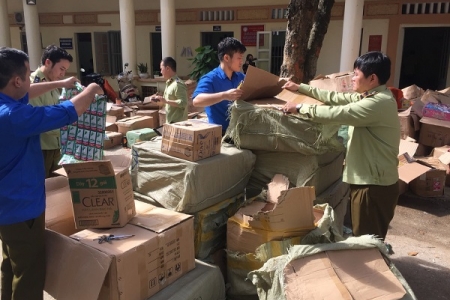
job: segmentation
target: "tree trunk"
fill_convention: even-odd
[[[286,40],[284,48],[284,57],[280,72],[280,77],[289,77],[293,81],[297,83],[307,83],[314,78],[316,72],[317,62],[325,35],[330,21],[331,14],[331,10],[334,4],[335,0],[291,0],[288,7],[287,18]]]

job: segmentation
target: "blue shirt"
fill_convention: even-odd
[[[55,129],[74,122],[79,118],[73,105],[70,101],[66,101],[61,104],[53,106],[34,107],[28,104],[28,94],[20,100],[16,100],[0,92],[0,138],[2,142],[0,146],[0,225],[7,225],[22,222],[37,217],[45,211],[45,172],[43,156],[40,145],[40,133]]]
[[[233,72],[230,80],[220,66],[201,77],[191,99],[194,99],[198,94],[205,93],[217,93],[229,90],[235,88],[237,88],[240,83],[245,77],[244,73],[237,72]],[[225,100],[210,106],[205,107],[205,111],[208,117],[208,122],[211,123],[222,125],[222,131],[225,132],[229,124],[229,116],[228,109],[232,102],[228,100]]]

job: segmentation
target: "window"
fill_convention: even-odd
[[[121,40],[120,31],[110,31],[106,32],[95,32],[94,34],[96,61],[96,72],[105,75],[116,75],[123,71],[122,55],[121,48]]]

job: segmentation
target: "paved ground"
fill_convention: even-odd
[[[422,198],[408,192],[400,197],[395,216],[387,235],[386,241],[392,245],[395,253],[391,258],[411,287],[419,300],[426,299],[450,299],[450,289],[450,188],[446,188],[445,196],[437,198]]]
[[[411,287],[419,300],[425,299],[442,300],[450,298],[450,218],[450,188],[446,188],[446,196],[435,198],[420,198],[409,192],[400,197],[395,216],[385,242],[392,244],[395,254],[391,258]],[[54,299],[48,295],[45,295],[45,300]]]

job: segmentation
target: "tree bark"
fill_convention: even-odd
[[[288,8],[287,17],[286,42],[284,48],[284,53],[283,62],[280,72],[280,77],[291,78],[291,80],[297,83],[308,83],[315,75],[317,66],[317,62],[325,35],[327,31],[331,15],[331,10],[334,4],[335,0],[291,0]]]

